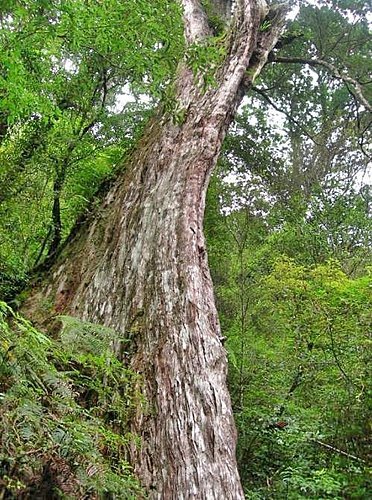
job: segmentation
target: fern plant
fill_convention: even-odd
[[[16,313],[5,302],[0,302],[0,423],[2,430],[0,437],[0,498],[36,497],[41,498],[98,498],[133,499],[140,495],[140,489],[127,461],[127,448],[135,439],[128,431],[126,424],[130,410],[142,400],[133,388],[138,385],[137,376],[125,368],[115,355],[112,348],[113,332],[100,326],[81,322],[69,317],[61,318],[63,326],[60,337],[56,340],[52,340],[36,329],[26,320]]]

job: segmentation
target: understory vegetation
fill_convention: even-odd
[[[70,317],[59,317],[62,328],[57,338],[41,333],[4,303],[0,301],[0,338],[1,346],[0,385],[1,411],[0,464],[1,470],[0,489],[2,498],[105,498],[116,496],[136,499],[140,494],[140,488],[127,461],[128,444],[136,441],[128,432],[126,423],[130,414],[139,402],[141,396],[137,389],[139,382],[136,375],[125,369],[112,350],[113,332],[103,327],[82,322]]]
[[[368,3],[341,1],[314,6],[302,2],[298,17],[288,25],[280,54],[293,62],[269,64],[246,98],[227,139],[207,196],[205,230],[218,310],[229,361],[229,385],[239,437],[237,455],[244,490],[247,499],[370,499],[369,439],[371,434],[369,372],[371,341],[371,234],[368,142],[371,116],[358,99],[355,82],[361,82],[363,96],[370,96]],[[0,499],[102,498],[139,499],[143,494],[128,462],[128,449],[137,443],[127,424],[141,401],[141,378],[125,365],[131,342],[108,328],[58,315],[49,325],[32,325],[20,312],[30,286],[45,272],[82,221],[97,214],[101,197],[135,147],[145,124],[160,102],[167,110],[173,103],[169,82],[184,51],[179,6],[176,2],[118,1],[99,2],[49,1],[5,2],[0,21],[0,145]],[[292,60],[303,56],[321,59],[353,76],[346,82],[322,64],[309,66]],[[208,66],[208,49],[191,59],[197,71]],[[224,37],[218,33],[211,53],[215,60]]]

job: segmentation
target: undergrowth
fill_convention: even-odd
[[[135,499],[141,496],[139,485],[133,475],[127,460],[128,447],[135,444],[136,439],[128,431],[126,424],[129,414],[142,398],[135,388],[138,384],[137,376],[122,365],[112,351],[113,332],[105,328],[68,317],[61,317],[63,328],[57,339],[51,339],[36,329],[27,321],[15,312],[5,302],[0,302],[0,424],[2,431],[0,437],[0,499],[78,499]]]

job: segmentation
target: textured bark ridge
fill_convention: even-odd
[[[176,95],[183,118],[181,125],[164,116],[152,119],[125,172],[108,193],[95,219],[76,236],[54,267],[49,282],[32,295],[28,305],[35,310],[35,304],[43,298],[53,302],[55,310],[108,326],[131,338],[131,367],[142,375],[142,388],[146,401],[133,417],[132,428],[142,438],[142,445],[132,449],[132,462],[143,485],[152,499],[243,499],[235,458],[236,435],[229,396],[226,385],[226,355],[219,339],[220,333],[202,228],[205,196],[210,174],[216,162],[225,133],[246,88],[265,63],[268,54],[277,41],[282,25],[282,15],[278,15],[270,30],[262,34],[259,27],[268,10],[263,4],[254,0],[237,1],[230,24],[226,59],[217,75],[218,86],[201,93],[192,72],[182,64],[177,78]],[[188,43],[201,41],[209,35],[207,19],[198,0],[183,0],[186,38]],[[253,70],[246,72],[251,60]]]

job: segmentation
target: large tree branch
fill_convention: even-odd
[[[372,106],[364,95],[363,92],[362,85],[355,79],[339,71],[337,67],[330,63],[321,59],[309,59],[298,57],[275,57],[270,59],[270,62],[284,63],[305,64],[311,66],[321,66],[325,68],[337,79],[342,81],[343,83],[352,85],[354,89],[353,89],[352,93],[365,108],[370,112],[372,112]]]
[[[248,0],[237,0],[235,6],[230,30],[232,34],[237,33],[237,35],[231,37],[231,44],[228,51],[230,55],[229,64],[226,65],[226,71],[229,75],[229,79],[224,78],[220,87],[220,93],[225,93],[225,87],[232,84],[234,79],[236,82],[237,94],[236,105],[239,104],[243,96],[252,85],[255,78],[267,62],[268,55],[272,50],[276,43],[283,29],[285,21],[285,14],[288,8],[286,4],[273,5],[269,8],[264,0],[256,0],[253,4]],[[267,29],[261,28],[264,20],[268,25]],[[239,55],[239,63],[237,60],[237,55]]]
[[[225,59],[216,71],[215,76],[218,83],[218,90],[209,89],[215,98],[205,94],[206,99],[217,104],[217,109],[213,110],[219,115],[226,115],[227,109],[230,117],[233,115],[243,96],[263,67],[266,63],[268,55],[276,44],[284,25],[285,13],[288,7],[284,4],[268,7],[265,0],[236,0],[232,17],[226,25],[226,33],[225,42],[226,54]],[[212,34],[208,24],[206,12],[198,0],[182,0],[184,11],[184,26],[185,37],[188,44],[201,43]],[[189,85],[194,85],[194,77],[191,73],[186,78],[186,73],[183,73],[180,82],[178,100],[180,107],[188,110],[190,94],[187,90],[186,80],[189,79]],[[266,28],[259,28],[264,20],[268,23]]]
[[[184,33],[186,41],[188,45],[204,39],[210,32],[207,16],[199,0],[182,0],[183,11],[184,27]]]
[[[285,16],[289,8],[288,4],[284,3],[273,5],[268,8],[265,2],[258,2],[261,6],[262,18],[263,22],[260,29],[255,50],[250,60],[244,80],[244,84],[247,89],[251,88],[255,79],[260,73],[267,62],[269,55],[274,47],[276,45],[285,25]]]

